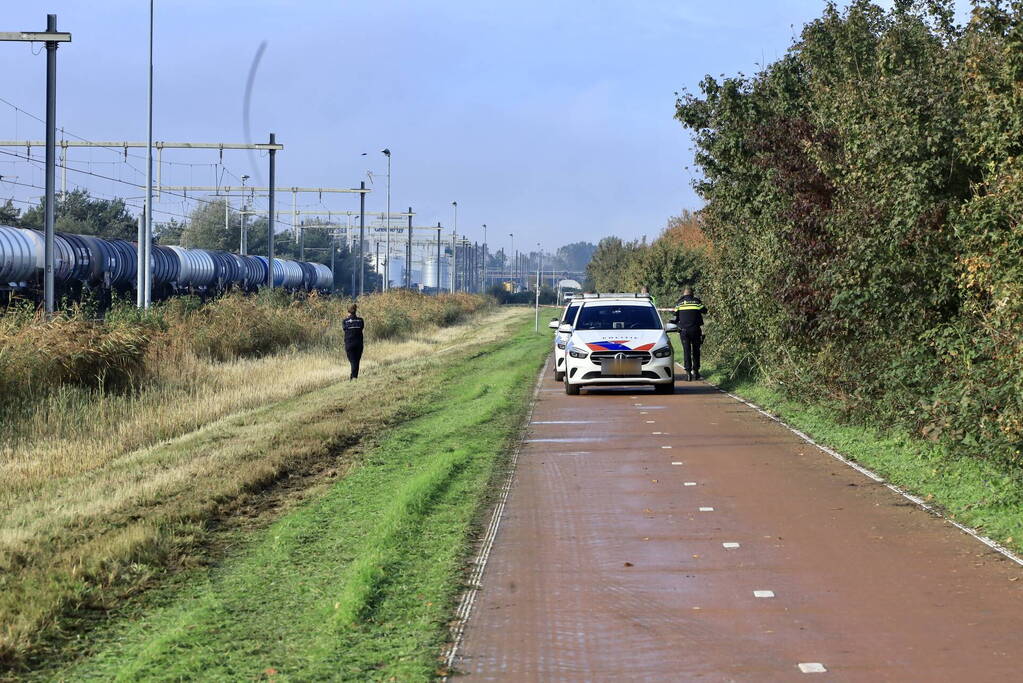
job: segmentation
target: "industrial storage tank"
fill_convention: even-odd
[[[266,282],[266,270],[265,259],[260,260],[260,257],[246,255],[238,257],[244,261],[246,267],[245,286],[249,288],[259,286]]]
[[[133,287],[136,283],[137,263],[137,250],[135,244],[124,240],[107,240],[115,254],[115,267],[111,274],[109,283],[111,287],[122,289]]]
[[[152,284],[156,286],[163,285],[170,285],[177,282],[180,272],[180,263],[177,254],[169,247],[158,245],[153,245],[150,251],[151,273]]]
[[[448,258],[442,257],[440,261],[440,276],[438,280],[438,266],[436,257],[431,258],[427,258],[424,263],[423,282],[424,287],[437,289],[440,288],[446,288],[450,286],[450,264]]]
[[[273,285],[276,287],[282,287],[288,289],[295,289],[301,287],[302,281],[302,271],[296,262],[283,259],[275,258],[273,266]],[[267,257],[259,256],[254,256],[261,264],[263,270],[260,284],[266,283],[266,268],[268,261]]]
[[[180,270],[177,281],[178,286],[188,286],[201,288],[210,286],[214,281],[215,270],[212,258],[206,251],[199,249],[190,249],[177,246],[169,246],[168,249],[172,250],[178,258],[180,265]]]
[[[84,282],[88,281],[91,270],[91,252],[88,245],[84,239],[79,235],[63,233],[57,232],[54,237],[64,240],[68,245],[72,253],[73,266],[68,276],[69,281]]]
[[[69,244],[64,240],[58,240],[55,234],[54,241],[54,282],[65,282],[69,279],[73,266],[73,253]],[[31,245],[32,258],[35,264],[35,269],[41,274],[45,265],[45,234],[41,231],[26,229],[18,229],[22,234],[27,237]]]
[[[302,282],[301,287],[306,290],[311,290],[316,287],[317,275],[316,270],[311,263],[299,261],[297,263],[302,271]]]
[[[0,283],[19,283],[31,279],[35,273],[37,267],[32,248],[32,239],[20,229],[4,226],[0,226]]]
[[[86,281],[90,284],[108,284],[110,275],[116,275],[117,263],[117,255],[114,249],[106,240],[90,235],[79,235],[78,237],[85,243],[90,252],[90,269]]]
[[[323,264],[317,263],[313,263],[310,265],[315,269],[317,277],[316,282],[314,286],[316,289],[327,290],[333,289],[333,273],[329,267]]]
[[[281,286],[287,289],[298,289],[302,287],[303,283],[303,272],[301,267],[298,262],[285,259],[280,259],[284,272],[284,278]]]
[[[223,251],[208,251],[209,256],[212,258],[215,267],[214,280],[221,286],[226,288],[234,284],[240,284],[244,281],[245,273],[245,267],[244,262],[234,255]]]
[[[388,272],[389,281],[396,286],[404,286],[405,280],[405,259],[401,257],[392,257],[389,265]]]

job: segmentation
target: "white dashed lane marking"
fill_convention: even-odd
[[[653,420],[646,420],[646,423],[649,424],[653,424],[656,422]]]
[[[696,486],[697,484],[697,482],[684,482],[684,486],[688,487],[689,486]]]
[[[679,461],[673,461],[671,464],[674,466],[679,466],[683,465],[683,462]]]
[[[827,671],[823,664],[815,662],[810,663],[799,663],[798,666],[799,670],[803,673],[823,673]]]
[[[774,592],[770,590],[754,590],[753,593],[755,598],[774,598],[775,596]]]
[[[725,542],[721,545],[726,549],[736,549],[740,547],[740,544],[737,542]]]
[[[714,511],[714,507],[699,507],[699,511],[702,512],[709,512]]]
[[[664,445],[660,447],[663,449],[670,449],[673,447],[669,445]]]

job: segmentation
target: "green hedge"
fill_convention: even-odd
[[[904,426],[925,437],[946,442],[966,454],[1018,463],[1023,443],[1023,289],[1023,152],[1023,7],[978,1],[968,26],[955,26],[951,2],[896,2],[890,12],[863,0],[841,9],[832,4],[810,24],[784,56],[755,75],[703,80],[698,94],[685,94],[677,101],[677,119],[693,133],[703,178],[696,185],[705,202],[702,227],[713,245],[702,273],[702,288],[714,315],[711,351],[728,367],[752,372],[798,396],[829,403],[851,418]]]

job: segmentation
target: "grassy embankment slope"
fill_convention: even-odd
[[[472,297],[422,297],[399,293],[366,297],[369,345],[363,364],[368,376],[356,384],[347,383],[347,364],[341,359],[337,327],[345,301],[227,297],[201,308],[178,300],[156,308],[142,319],[115,319],[96,324],[74,314],[49,322],[10,314],[0,319],[0,423],[0,602],[0,670],[18,671],[74,638],[88,621],[121,604],[126,595],[152,584],[169,569],[206,562],[212,530],[291,501],[316,480],[344,473],[358,453],[350,446],[368,442],[387,424],[406,418],[437,373],[478,337],[496,334],[471,316],[486,302]],[[500,328],[505,312],[492,321]]]
[[[405,408],[405,415],[420,415],[395,427],[344,476],[263,530],[241,534],[242,549],[214,568],[195,568],[136,607],[134,615],[100,631],[82,659],[64,671],[41,671],[41,675],[73,678],[238,680],[270,675],[280,680],[312,680],[325,678],[423,680],[434,677],[453,602],[461,586],[461,571],[475,518],[524,415],[537,369],[548,349],[548,336],[534,334],[521,311],[503,311],[462,337],[444,362],[397,364],[386,373],[370,372],[359,397],[366,404],[387,399],[381,378],[404,378],[418,394]],[[330,388],[311,393],[305,400],[322,408],[336,401]],[[307,423],[294,426],[306,438],[324,438],[323,426]],[[293,413],[286,422],[305,421]],[[287,413],[297,406],[282,405],[279,409]]]

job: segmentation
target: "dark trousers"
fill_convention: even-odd
[[[358,377],[361,358],[363,351],[363,346],[359,346],[345,347],[346,354],[351,367],[351,378],[353,379]]]
[[[684,365],[685,372],[699,372],[700,368],[700,349],[702,342],[702,330],[699,326],[692,328],[684,328],[680,330],[680,339],[683,347]]]

